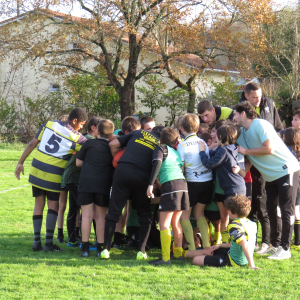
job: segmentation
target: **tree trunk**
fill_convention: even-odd
[[[187,107],[187,112],[189,113],[193,113],[195,112],[195,108],[196,94],[195,89],[193,89],[187,92],[189,92],[189,99]]]
[[[131,88],[126,88],[122,87],[118,92],[120,104],[121,114],[121,119],[122,121],[125,117],[130,116],[133,114],[134,110],[134,102],[132,102],[131,97],[133,91],[133,87]]]

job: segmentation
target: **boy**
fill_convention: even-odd
[[[58,251],[62,250],[57,245],[53,245],[53,235],[55,228],[57,218],[58,204],[61,187],[61,176],[66,166],[74,151],[79,151],[82,144],[87,140],[77,131],[81,129],[87,120],[87,115],[84,109],[80,108],[75,108],[70,113],[67,122],[53,121],[49,121],[45,124],[41,126],[40,130],[26,148],[20,158],[15,170],[15,175],[18,180],[20,179],[20,173],[24,174],[24,170],[23,163],[39,143],[40,144],[32,162],[29,178],[29,183],[32,184],[33,197],[35,197],[35,205],[33,213],[34,241],[32,248],[33,251]],[[43,213],[46,197],[47,199],[48,210],[46,224],[46,241],[43,249],[41,242],[40,234],[42,223]]]
[[[203,247],[206,248],[210,246],[209,237],[209,228],[204,214],[205,206],[212,200],[213,187],[212,174],[211,169],[206,168],[202,163],[199,155],[198,142],[202,141],[196,134],[199,127],[199,118],[194,114],[185,114],[180,121],[180,129],[185,138],[183,142],[179,144],[177,149],[184,165],[184,172],[186,180],[187,180],[190,206],[194,208],[194,215],[197,222],[197,226],[201,234]],[[192,226],[190,222],[190,218],[191,208],[189,211],[185,211],[182,213],[181,224],[185,237],[187,241],[189,250],[195,250],[195,247]],[[206,154],[209,155],[209,150],[204,141]]]
[[[233,266],[243,266],[247,264],[253,269],[260,269],[254,265],[253,255],[256,235],[256,224],[248,219],[246,218],[252,208],[249,199],[244,195],[238,195],[234,197],[227,198],[224,203],[229,213],[230,223],[228,227],[231,243],[224,243],[219,245],[215,245],[209,248],[202,250],[188,251],[184,254],[188,258],[193,258],[193,264],[203,266],[203,265],[216,267]]]
[[[141,129],[151,132],[152,130],[155,126],[155,120],[150,116],[146,116],[142,117],[140,121],[141,127]]]
[[[161,184],[161,194],[159,207],[160,211],[159,223],[160,225],[160,233],[162,252],[162,259],[149,262],[152,265],[171,264],[170,257],[171,236],[169,228],[172,226],[175,248],[174,249],[174,259],[183,259],[182,236],[182,232],[180,224],[180,218],[183,210],[189,210],[189,204],[187,186],[182,170],[182,162],[178,152],[176,150],[180,138],[176,129],[170,128],[164,128],[161,133],[160,142],[161,145],[156,147],[153,153],[153,165],[147,193],[148,197],[154,197],[153,190],[154,182],[157,176]]]
[[[111,162],[112,161],[112,157],[109,146],[109,141],[112,137],[114,130],[114,124],[109,120],[100,120],[98,127],[100,138],[88,140],[83,146],[77,156],[76,161],[76,165],[83,168],[80,174],[77,202],[78,205],[81,205],[82,213],[82,224],[81,228],[82,234],[82,250],[81,257],[89,257],[89,240],[94,210],[95,212],[97,242],[97,256],[99,257],[102,250],[104,239],[104,235],[105,217],[109,201],[109,197],[114,169]]]

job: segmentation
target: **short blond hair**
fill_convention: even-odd
[[[189,113],[186,113],[180,120],[180,126],[188,133],[193,133],[197,132],[200,124],[199,118],[197,115]]]
[[[108,139],[109,138],[110,138],[114,131],[114,123],[110,120],[106,119],[104,120],[100,120],[100,121],[98,125],[98,130],[100,137]]]

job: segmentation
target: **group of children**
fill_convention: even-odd
[[[128,217],[135,215],[136,224],[140,226],[137,259],[146,259],[147,241],[151,239],[152,223],[150,202],[159,203],[155,215],[159,212],[160,243],[163,257],[149,263],[153,265],[171,264],[171,225],[174,242],[174,250],[173,259],[193,258],[193,263],[198,265],[221,266],[242,266],[248,264],[251,268],[256,269],[253,259],[253,253],[256,242],[256,224],[247,219],[251,206],[251,178],[248,166],[235,144],[240,132],[239,127],[229,120],[219,120],[209,127],[200,123],[198,115],[186,114],[178,119],[176,128],[156,126],[153,118],[145,117],[139,122],[132,117],[126,117],[122,122],[122,129],[116,132],[113,122],[93,117],[88,123],[88,133],[85,137],[78,133],[88,118],[84,110],[77,108],[72,110],[66,121],[50,121],[43,125],[37,134],[24,151],[16,167],[15,174],[18,179],[24,170],[23,163],[36,146],[38,147],[33,160],[29,178],[35,199],[33,218],[34,236],[33,251],[61,251],[60,247],[52,243],[60,203],[65,203],[65,194],[61,185],[61,177],[64,171],[64,181],[70,196],[70,209],[67,222],[69,247],[81,247],[81,257],[88,257],[91,250],[96,250],[96,256],[108,259],[113,235],[116,248],[120,247],[121,231],[125,224],[120,212],[125,208]],[[300,111],[296,111],[293,122],[293,128],[289,128],[282,132],[283,139],[294,155],[300,160]],[[46,225],[46,242],[42,247],[40,235],[44,208],[46,200],[48,205]],[[296,205],[295,245],[300,245],[300,218],[299,201]],[[81,244],[76,237],[76,229],[78,225],[77,211],[81,207]],[[89,244],[92,220],[95,224],[96,241],[94,245]],[[61,220],[58,224],[58,242],[64,242]],[[199,230],[201,238],[201,250],[196,250],[195,237]],[[113,165],[113,158],[120,150],[123,154],[115,164],[115,169]],[[209,222],[213,223],[215,232],[213,244]],[[195,219],[194,229],[191,222],[191,211]],[[143,199],[147,194],[149,201]]]

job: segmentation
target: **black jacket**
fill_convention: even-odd
[[[278,132],[281,130],[283,130],[283,126],[279,117],[278,112],[274,103],[272,99],[268,98],[266,98],[263,94],[260,104],[260,116],[257,117],[266,120],[273,125],[274,129]],[[240,103],[247,100],[245,97],[244,92],[243,92],[239,101]]]

